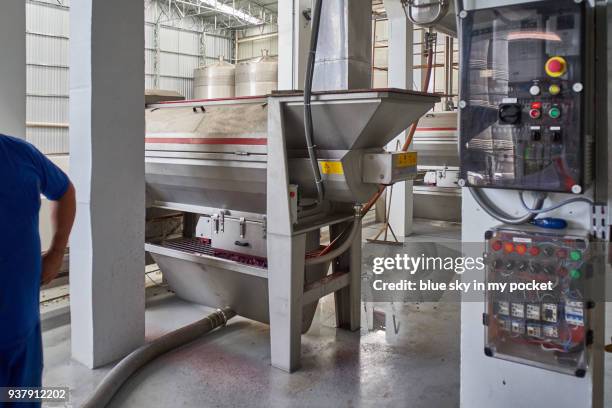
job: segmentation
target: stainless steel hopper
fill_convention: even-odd
[[[311,194],[312,184],[307,161],[293,160],[305,157],[302,96],[298,94],[278,94],[270,98],[283,101],[282,117],[268,118],[268,99],[264,97],[195,101],[151,105],[146,112],[147,125],[146,144],[146,170],[147,188],[150,205],[172,207],[176,204],[261,213],[265,213],[267,154],[270,121],[282,120],[286,135],[286,147],[293,152],[289,155],[292,181],[300,187],[303,194]],[[366,149],[380,149],[418,118],[428,111],[439,98],[433,95],[401,90],[386,89],[379,90],[328,92],[315,94],[312,105],[315,139],[321,159],[342,159],[352,151]],[[359,180],[348,180],[351,186],[332,178],[327,188],[331,198],[345,202],[364,202],[376,189],[375,184],[365,185]]]

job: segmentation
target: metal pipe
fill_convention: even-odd
[[[106,407],[123,384],[139,369],[159,356],[170,351],[193,341],[217,328],[226,324],[229,319],[235,316],[235,312],[231,309],[226,307],[215,312],[196,322],[165,335],[139,348],[122,360],[108,373],[97,387],[94,392],[81,407],[86,408],[95,408]]]
[[[312,18],[312,26],[310,46],[304,89],[304,124],[307,148],[317,191],[318,201],[320,204],[324,198],[324,188],[321,173],[319,167],[314,143],[313,142],[313,123],[311,106],[312,90],[316,52],[318,40],[321,16],[322,0],[316,0]]]

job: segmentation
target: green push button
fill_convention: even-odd
[[[552,107],[549,111],[549,116],[554,119],[556,119],[560,117],[561,115],[561,110],[557,107]]]
[[[579,261],[582,259],[582,255],[580,251],[574,250],[570,252],[570,259],[573,261]]]
[[[579,279],[581,277],[581,273],[580,270],[576,269],[572,269],[569,274],[572,279]]]

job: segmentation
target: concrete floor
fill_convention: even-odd
[[[459,376],[458,323],[458,304],[438,305],[406,305],[393,310],[387,305],[376,308],[377,328],[372,331],[362,330],[359,334],[331,328],[333,315],[326,314],[326,304],[319,308],[312,328],[302,339],[302,370],[290,375],[270,366],[269,329],[265,325],[237,317],[226,327],[198,341],[160,358],[145,368],[126,384],[112,402],[112,407],[239,407],[332,407],[405,406],[417,408],[458,407]],[[63,326],[45,332],[45,385],[69,386],[72,390],[72,403],[77,407],[100,380],[108,369],[91,370],[69,359],[69,326]],[[151,339],[200,318],[211,310],[179,300],[174,296],[167,296],[150,304],[147,310],[147,338]],[[384,312],[394,313],[396,330],[383,330]]]
[[[111,407],[318,407],[368,407],[453,408],[459,406],[459,347],[460,303],[395,304],[387,303],[363,306],[361,331],[353,333],[334,328],[333,301],[329,296],[320,303],[311,329],[302,338],[302,370],[290,375],[270,367],[269,327],[237,316],[227,326],[187,346],[161,357],[139,372],[122,388],[112,402]],[[44,331],[45,359],[44,383],[48,386],[69,386],[72,391],[71,406],[79,406],[111,367],[91,370],[70,359],[70,325],[63,325]],[[183,301],[160,287],[154,296],[148,299],[146,315],[146,338],[150,340],[198,319],[209,313],[211,309]],[[447,224],[437,225],[418,221],[412,240],[450,240],[458,238],[459,227]],[[364,227],[364,239],[376,234],[378,226]],[[612,376],[612,359],[608,359],[608,381]],[[612,398],[608,397],[606,407],[612,407]]]

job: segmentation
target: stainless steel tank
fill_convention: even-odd
[[[235,97],[246,96],[266,95],[277,89],[278,83],[278,63],[277,59],[268,55],[268,51],[264,50],[262,57],[252,61],[241,63],[236,66],[235,77]]]
[[[194,99],[208,99],[229,98],[234,97],[235,87],[235,65],[224,61],[222,55],[217,62],[198,68],[194,72]]]

